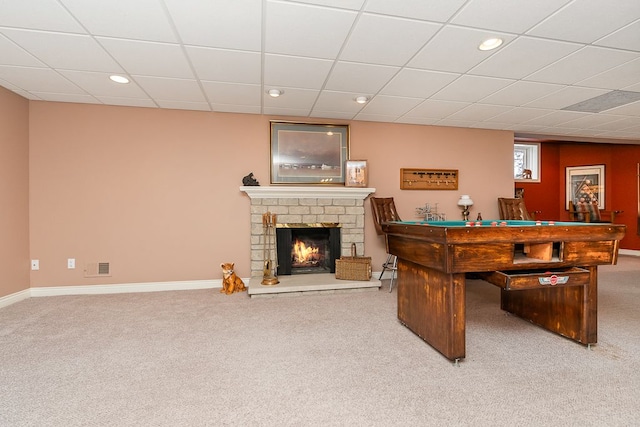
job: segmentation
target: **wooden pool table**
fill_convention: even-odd
[[[625,233],[625,225],[569,222],[527,221],[489,221],[478,223],[471,221],[402,221],[385,223],[382,227],[388,238],[389,252],[398,257],[397,287],[398,317],[401,322],[450,360],[457,361],[465,357],[465,279],[468,273],[501,287],[501,308],[542,327],[588,346],[597,342],[597,265],[616,263],[620,241]]]

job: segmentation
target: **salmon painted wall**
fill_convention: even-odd
[[[27,100],[5,89],[0,87],[0,237],[0,298],[15,293],[28,289],[30,285],[29,232],[29,171],[28,167],[29,141],[28,127],[29,105]]]
[[[41,269],[31,274],[32,287],[220,279],[220,262],[235,262],[239,276],[248,277],[250,273],[249,198],[239,190],[242,177],[252,171],[262,185],[269,185],[269,120],[277,118],[265,116],[41,102],[30,102],[31,257],[40,259]],[[451,219],[461,218],[456,202],[461,194],[470,194],[476,203],[472,208],[472,217],[480,211],[486,219],[497,218],[497,196],[513,194],[512,168],[513,134],[508,132],[365,122],[350,122],[351,158],[369,160],[369,187],[375,187],[377,196],[394,196],[403,219],[415,219],[414,209],[428,202],[439,203],[439,209]],[[460,169],[459,191],[400,191],[400,171],[402,167]],[[385,257],[383,242],[375,233],[367,200],[366,205],[365,251],[378,270]],[[84,278],[83,267],[92,262],[110,262],[112,277]],[[67,270],[67,258],[76,258],[76,270]]]

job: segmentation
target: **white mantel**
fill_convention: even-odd
[[[270,198],[319,198],[342,199],[353,199],[364,200],[366,197],[375,192],[375,188],[350,187],[340,186],[241,186],[240,190],[246,193],[251,199]]]

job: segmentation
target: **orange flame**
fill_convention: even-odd
[[[294,256],[295,261],[299,263],[303,263],[307,262],[311,259],[313,255],[318,254],[319,250],[317,247],[307,247],[305,243],[298,240],[296,240],[293,246]]]

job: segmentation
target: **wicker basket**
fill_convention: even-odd
[[[360,257],[355,255],[355,244],[353,244],[351,248],[352,256],[342,256],[335,261],[336,266],[335,273],[336,279],[347,280],[353,280],[370,281],[372,273],[371,261],[371,257]]]

